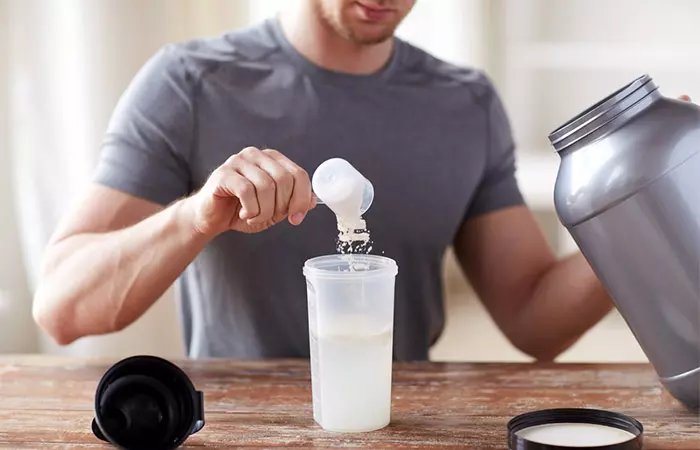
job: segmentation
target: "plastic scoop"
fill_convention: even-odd
[[[370,181],[366,178],[346,160],[339,158],[333,158],[321,163],[312,176],[312,186],[318,204],[325,204],[338,216],[351,216],[356,215],[359,208],[359,214],[363,215],[371,206],[374,196],[374,188]]]

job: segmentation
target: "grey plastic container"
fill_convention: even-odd
[[[664,97],[650,77],[645,75],[604,99],[549,135],[550,141],[561,158],[554,196],[557,214],[602,282],[668,391],[686,406],[697,409],[700,405],[700,108],[694,104]]]

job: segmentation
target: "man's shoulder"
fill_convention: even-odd
[[[193,39],[185,41],[168,44],[161,48],[159,53],[167,57],[172,64],[178,65],[194,78],[199,78],[218,69],[223,66],[234,66],[263,62],[270,55],[279,50],[279,44],[271,35],[266,22],[254,25],[211,37]]]
[[[492,81],[483,70],[475,67],[464,66],[446,61],[406,41],[399,39],[399,43],[402,47],[401,68],[399,80],[419,82],[429,88],[442,89],[456,89],[466,91],[478,101],[487,101],[497,94]]]

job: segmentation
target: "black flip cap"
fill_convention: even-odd
[[[639,450],[643,448],[643,425],[634,418],[615,412],[594,409],[578,408],[561,408],[536,411],[520,415],[513,418],[507,423],[508,435],[508,448],[512,450],[563,450],[575,448],[580,449],[613,450]],[[564,423],[581,423],[599,425],[620,429],[631,433],[634,437],[622,443],[600,446],[577,446],[575,442],[570,446],[549,445],[530,441],[516,434],[520,431],[537,425],[559,424]]]
[[[103,376],[97,387],[95,399],[95,417],[92,422],[92,430],[96,437],[124,450],[165,450],[178,448],[189,436],[204,428],[203,394],[195,389],[189,378],[180,368],[166,360],[152,356],[135,356],[123,360],[112,366]]]

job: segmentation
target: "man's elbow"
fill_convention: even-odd
[[[119,332],[128,327],[135,320],[130,315],[118,314],[112,316],[92,317],[89,323],[80,320],[72,306],[74,302],[64,300],[45,294],[43,289],[39,288],[34,298],[32,313],[35,323],[60,346],[66,346],[81,338],[96,335],[101,335]]]
[[[48,299],[39,288],[34,298],[32,312],[33,318],[35,322],[43,332],[47,334],[57,344],[61,346],[66,346],[77,340],[80,336],[77,334],[73,323],[70,319],[71,314],[63,309],[59,306],[51,306],[55,299]]]
[[[552,362],[572,345],[573,343],[564,344],[553,342],[548,340],[534,339],[530,336],[527,336],[515,334],[509,334],[507,337],[516,348],[525,354],[531,357],[538,362]]]
[[[538,362],[554,362],[557,357],[563,352],[558,350],[531,348],[522,346],[517,348]]]

